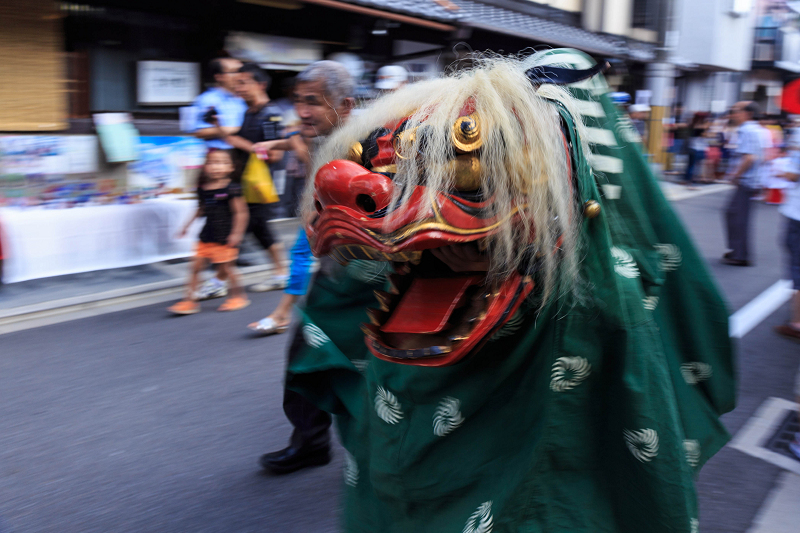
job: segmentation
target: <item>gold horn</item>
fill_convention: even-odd
[[[363,147],[360,142],[356,142],[350,149],[346,157],[349,160],[363,165],[363,161],[362,157],[363,151]]]
[[[451,136],[453,144],[458,152],[463,153],[471,152],[477,150],[482,145],[482,141],[480,129],[480,123],[476,115],[460,116],[454,123]]]
[[[481,168],[479,159],[475,154],[461,155],[450,161],[450,170],[453,175],[455,189],[461,191],[474,191],[479,189],[481,185]]]

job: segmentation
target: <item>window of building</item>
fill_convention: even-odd
[[[658,21],[659,8],[660,0],[633,0],[633,9],[632,26],[635,28],[640,28],[657,31],[658,27],[657,25]]]

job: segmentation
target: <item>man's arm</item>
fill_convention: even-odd
[[[224,139],[226,136],[235,134],[239,131],[239,127],[232,127],[217,126],[198,129],[193,132],[193,135],[198,138],[203,140],[216,139]]]
[[[233,147],[249,153],[253,151],[255,144],[245,138],[234,134],[230,134],[222,138],[222,139]],[[237,127],[236,134],[239,130]]]
[[[756,160],[756,156],[752,154],[747,154],[743,156],[741,161],[738,167],[731,176],[731,180],[733,183],[737,183],[743,174],[749,170],[753,165]]]

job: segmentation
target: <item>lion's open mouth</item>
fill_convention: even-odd
[[[392,260],[395,272],[390,275],[390,287],[388,291],[375,291],[378,306],[367,310],[370,322],[362,325],[366,343],[372,353],[381,358],[423,366],[440,366],[454,363],[488,340],[496,329],[503,325],[529,291],[532,284],[517,273],[501,282],[489,282],[485,272],[456,273],[429,250],[388,254],[366,246],[345,244],[334,249],[330,255],[342,261],[354,259]]]

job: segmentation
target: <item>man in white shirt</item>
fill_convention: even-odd
[[[782,336],[795,340],[800,340],[800,149],[795,148],[791,150],[792,165],[789,172],[784,173],[782,177],[790,182],[790,186],[785,190],[784,202],[779,211],[786,219],[785,245],[789,253],[789,263],[794,292],[791,302],[791,312],[789,321],[774,328],[775,332]],[[789,446],[790,451],[800,459],[800,432],[797,432]],[[795,392],[798,404],[800,404],[800,369],[796,378]]]
[[[730,182],[736,185],[736,189],[725,212],[725,216],[729,251],[722,258],[723,263],[734,266],[750,266],[749,243],[750,209],[751,198],[760,190],[760,170],[764,157],[762,128],[754,119],[759,110],[755,102],[737,102],[731,110],[731,122],[737,126],[735,145],[730,166],[732,170],[727,177]]]
[[[784,202],[779,210],[786,219],[785,245],[789,253],[789,261],[791,278],[793,282],[794,293],[791,304],[790,322],[776,327],[775,331],[779,334],[794,339],[800,340],[800,150],[791,150],[792,163],[790,172],[784,173],[782,177],[791,183],[785,190]]]

